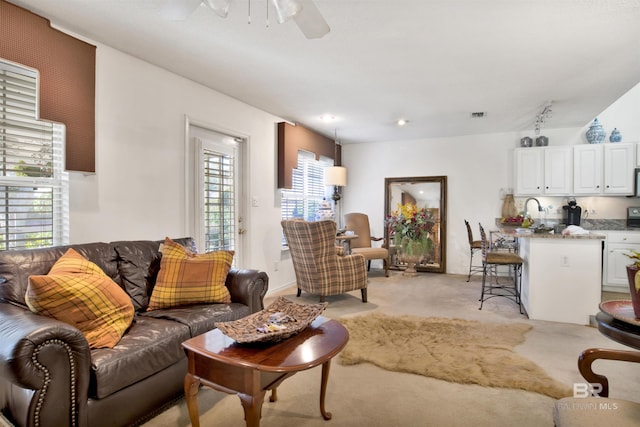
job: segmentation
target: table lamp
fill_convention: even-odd
[[[337,203],[341,199],[341,195],[338,187],[343,187],[347,185],[347,171],[345,167],[339,166],[335,166],[331,167],[324,168],[324,186],[334,186],[334,192],[331,198]]]

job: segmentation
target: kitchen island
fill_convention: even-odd
[[[590,324],[590,316],[595,316],[599,311],[601,294],[603,243],[606,239],[605,235],[593,233],[581,235],[569,235],[541,233],[524,233],[512,232],[511,234],[518,239],[519,253],[524,260],[521,282],[521,298],[523,307],[530,319],[544,320],[585,325]]]

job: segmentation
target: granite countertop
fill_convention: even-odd
[[[604,232],[609,231],[617,231],[640,232],[640,228],[636,227],[628,227],[626,219],[587,219],[582,220],[580,226],[586,230],[593,231],[600,231]],[[500,219],[496,218],[496,224],[501,230],[515,230],[515,227],[509,227],[511,226],[504,227],[504,225],[500,223]],[[551,227],[554,223],[558,223],[559,219],[548,219]],[[536,235],[539,236],[540,232]],[[509,233],[513,235],[513,232]]]
[[[535,239],[539,238],[548,239],[569,239],[592,240],[602,240],[606,239],[606,235],[590,232],[589,234],[573,235],[564,235],[560,233],[556,234],[551,232],[547,233],[528,233],[514,232],[512,236],[519,238],[528,238]]]
[[[565,235],[551,231],[534,233],[535,227],[528,229],[515,226],[511,226],[503,224],[497,218],[496,225],[498,226],[500,234],[506,235],[512,238],[521,238],[536,239],[540,238],[547,239],[568,239],[591,240],[606,240],[606,234],[600,234],[593,231],[604,231],[603,227],[607,224],[585,224],[583,228],[590,232],[586,234]],[[610,220],[613,222],[609,226],[619,227],[618,221],[622,221],[626,229],[626,220]],[[616,230],[620,230],[620,228],[615,228]],[[640,229],[635,230],[640,231]]]
[[[626,219],[584,219],[581,223],[581,227],[587,230],[606,231],[619,231],[640,232],[640,228],[634,227],[628,227]]]

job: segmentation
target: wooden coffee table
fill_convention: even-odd
[[[324,419],[329,420],[333,415],[325,410],[325,399],[331,359],[342,350],[348,341],[349,335],[347,331],[339,322],[320,316],[308,327],[296,335],[277,343],[267,344],[239,344],[216,329],[190,339],[182,344],[188,356],[188,372],[185,377],[184,388],[191,424],[195,427],[199,427],[199,416],[197,396],[199,385],[203,384],[219,391],[238,395],[244,409],[246,425],[250,427],[259,426],[262,406],[266,392],[272,390],[270,401],[277,401],[277,387],[286,379],[301,371],[322,365],[322,375],[320,393],[320,410]]]

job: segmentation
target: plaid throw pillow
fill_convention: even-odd
[[[160,270],[150,299],[148,311],[159,309],[191,304],[206,303],[231,303],[231,298],[229,292],[225,285],[226,278],[232,264],[234,251],[216,251],[200,255],[193,254],[167,237],[161,249],[162,256]]]
[[[134,313],[133,304],[125,291],[121,288],[95,264],[89,261],[73,249],[69,249],[54,265],[48,275],[30,276],[25,298],[30,310],[36,313],[49,316],[74,326],[80,330],[88,341],[90,348],[114,348],[133,321]]]

